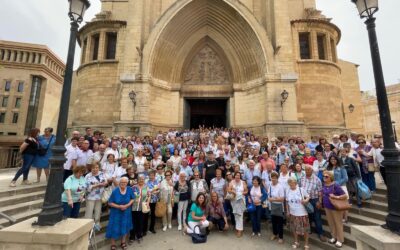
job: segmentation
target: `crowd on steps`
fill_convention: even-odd
[[[127,249],[127,245],[142,241],[148,232],[155,234],[156,217],[162,218],[162,231],[173,230],[172,217],[177,219],[177,230],[189,235],[206,234],[211,230],[223,232],[232,228],[238,237],[242,237],[245,223],[250,223],[253,237],[262,237],[261,221],[268,220],[272,227],[273,235],[270,240],[284,243],[283,230],[286,225],[294,237],[290,239],[293,248],[301,248],[300,238],[305,239],[302,248],[309,249],[309,236],[312,224],[320,240],[342,248],[344,241],[343,223],[347,223],[348,209],[354,200],[361,209],[363,199],[368,199],[376,189],[375,172],[380,172],[381,179],[386,182],[385,169],[382,165],[382,136],[376,135],[369,141],[361,134],[354,133],[334,135],[330,138],[313,135],[310,140],[297,136],[286,136],[271,138],[255,135],[251,131],[232,128],[208,128],[201,126],[197,129],[178,131],[173,129],[150,136],[108,136],[101,132],[87,127],[84,135],[75,130],[66,142],[62,200],[65,218],[78,218],[81,204],[86,201],[85,217],[93,219],[97,230],[101,230],[100,217],[105,210],[109,210],[109,220],[106,230],[106,237],[111,239],[111,249],[115,249],[118,240],[122,249]],[[22,185],[29,185],[28,176],[31,167],[36,167],[38,183],[43,169],[47,179],[49,175],[49,160],[55,140],[52,128],[46,128],[43,135],[35,127],[19,148],[24,162],[11,182],[9,187],[16,187],[18,178],[23,175]],[[325,239],[321,216],[323,210],[328,222],[331,238]]]

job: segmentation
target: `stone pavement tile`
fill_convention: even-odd
[[[213,230],[208,237],[207,242],[203,244],[192,244],[190,236],[184,236],[174,228],[165,232],[159,231],[155,234],[148,234],[140,244],[136,242],[127,249],[165,250],[201,250],[205,249],[210,250],[244,250],[249,249],[253,250],[278,249],[283,249],[285,250],[292,249],[291,245],[294,238],[284,235],[285,243],[281,245],[276,241],[270,241],[271,233],[270,229],[262,231],[262,237],[251,237],[251,230],[245,231],[243,237],[237,238],[232,230],[222,233]],[[110,245],[106,245],[98,250],[106,250],[110,249]],[[312,249],[319,250],[320,248],[312,246]],[[301,241],[301,245],[304,246],[304,241]],[[118,242],[117,249],[120,243]]]
[[[14,168],[7,170],[2,170],[0,173],[0,192],[9,190],[14,189],[20,189],[26,187],[28,187],[26,186],[21,185],[22,180],[22,176],[18,179],[17,183],[17,187],[13,188],[9,187],[9,185],[14,176],[18,169]],[[36,181],[36,169],[32,167],[28,176],[28,180],[33,184],[28,186],[30,186],[34,185],[38,185],[37,183],[33,183]],[[46,182],[44,172],[42,171],[41,181],[39,184],[45,184]]]

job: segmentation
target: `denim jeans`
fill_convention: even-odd
[[[262,210],[262,206],[260,205],[254,207],[257,209],[254,212],[250,213],[251,218],[252,226],[253,233],[260,233],[261,231],[261,222]]]
[[[229,215],[231,220],[231,223],[234,227],[235,225],[235,218],[233,213],[233,209],[230,201],[229,200],[225,200],[224,203],[224,209],[227,216]]]
[[[316,233],[320,236],[323,235],[323,231],[321,215],[321,211],[318,209],[317,209],[316,205],[319,200],[318,198],[314,199],[310,199],[310,204],[312,204],[314,208],[314,213],[310,214],[309,215],[310,225],[313,220],[315,224]]]
[[[375,172],[370,172],[370,170],[367,174],[362,171],[361,171],[363,183],[364,182],[372,192],[376,191],[376,187],[375,178],[374,176]]]
[[[18,170],[13,179],[13,181],[17,181],[20,176],[23,175],[23,180],[27,180],[28,178],[29,171],[32,164],[35,158],[35,155],[29,154],[23,154],[23,162],[22,167]]]
[[[81,202],[77,202],[73,203],[73,207],[69,206],[67,202],[63,202],[63,214],[64,218],[78,218],[80,209]]]

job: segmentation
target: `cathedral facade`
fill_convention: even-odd
[[[72,93],[69,126],[73,129],[82,129],[88,126],[99,129],[109,134],[127,135],[135,134],[149,134],[169,128],[195,128],[200,125],[232,127],[252,129],[255,133],[273,136],[292,134],[301,135],[337,133],[351,129],[363,128],[361,99],[356,65],[339,59],[336,50],[341,37],[340,29],[316,9],[315,0],[102,0],[102,9],[93,20],[82,27],[79,32],[79,43],[82,49],[81,62],[74,79]],[[347,108],[351,104],[356,108],[350,113]]]

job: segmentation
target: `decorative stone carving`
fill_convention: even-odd
[[[221,84],[227,82],[227,74],[225,66],[220,58],[216,52],[208,46],[203,47],[198,53],[192,60],[185,75],[185,83],[192,83],[215,84]]]

